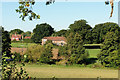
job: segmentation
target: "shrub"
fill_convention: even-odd
[[[44,47],[44,46],[37,44],[31,44],[33,45],[29,46],[25,54],[28,55],[28,58],[30,61],[37,62],[38,58],[39,60],[42,53],[43,53],[45,48]]]
[[[19,54],[21,53],[15,53],[17,52],[14,53],[15,57],[15,61],[21,62],[22,58],[23,57]]]

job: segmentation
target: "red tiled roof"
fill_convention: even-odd
[[[42,39],[46,39],[54,41],[62,41],[60,40],[66,41],[66,38],[64,37],[45,37]]]

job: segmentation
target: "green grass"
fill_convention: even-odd
[[[26,70],[31,77],[42,78],[52,78],[54,76],[57,78],[96,78],[101,76],[101,78],[117,78],[118,76],[118,71],[114,69],[98,69],[85,67],[73,66],[67,66],[51,65],[45,65],[31,64],[27,64],[25,67]]]
[[[102,44],[86,44],[83,46],[102,46]]]
[[[90,54],[90,58],[97,58],[97,54],[101,52],[99,51],[102,49],[86,49],[89,53]]]
[[[12,48],[13,47],[20,48],[26,48],[31,45],[36,43],[11,43]]]

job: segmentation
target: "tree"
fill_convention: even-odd
[[[92,29],[92,33],[93,43],[102,43],[104,41],[103,37],[105,36],[107,32],[114,32],[118,37],[120,34],[120,26],[119,28],[118,24],[110,22],[106,22],[106,23],[99,24],[95,25],[96,26]]]
[[[71,56],[70,56],[69,60],[71,64],[76,64],[81,63],[79,64],[85,63],[85,61],[89,55],[88,53],[83,46],[83,43],[82,36],[77,33],[75,35],[72,33],[68,36],[67,40],[67,44],[71,52]]]
[[[14,57],[11,53],[10,48],[11,50],[11,44],[10,46],[11,42],[11,41],[8,31],[5,31],[3,27],[2,28],[2,78],[3,80],[7,80],[16,79],[14,80],[18,79],[22,79],[20,78],[24,79],[28,79],[29,77],[25,70],[24,70],[21,65],[20,70],[17,68],[15,61],[11,61],[13,59],[14,60]]]
[[[31,36],[31,32],[30,31],[26,31],[28,32],[25,32],[24,36]]]
[[[52,57],[53,57],[52,51],[53,47],[53,45],[52,41],[47,41],[45,45],[44,44],[45,49],[41,55],[40,58],[40,62],[42,63],[49,64],[53,63]]]
[[[101,62],[104,66],[111,67],[116,67],[117,65],[117,68],[120,64],[120,54],[118,50],[119,50],[119,37],[113,32],[108,32],[105,36],[102,48],[101,52],[98,54],[98,58],[100,62],[101,60]]]
[[[49,24],[45,23],[41,24],[37,24],[35,29],[34,27],[33,33],[34,33],[31,39],[36,43],[41,43],[41,39],[44,37],[51,36],[52,34],[53,32],[54,34],[54,28],[52,28]]]
[[[63,30],[65,29],[58,31],[52,34],[52,36],[62,36],[66,37],[66,34],[67,30]]]
[[[17,33],[15,34],[21,34],[25,32],[19,29],[14,29],[12,30],[8,33],[13,34]]]
[[[30,45],[27,50],[25,54],[27,55],[29,60],[35,62],[39,61],[40,57],[42,53],[42,51],[43,53],[45,48],[42,46],[38,44],[32,44],[34,45]]]
[[[92,39],[91,35],[91,31],[92,27],[88,24],[87,25],[87,21],[85,20],[77,20],[79,21],[75,21],[73,25],[72,23],[69,27],[70,28],[70,32],[73,32],[75,35],[75,33],[79,33],[82,37],[84,43],[91,43],[92,42],[91,38]]]
[[[2,55],[5,55],[7,57],[11,57],[11,53],[10,55],[11,51],[11,41],[10,36],[7,30],[6,32],[2,26]]]

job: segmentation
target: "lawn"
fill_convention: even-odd
[[[99,51],[102,49],[86,49],[89,53],[90,54],[90,58],[97,58],[97,54],[101,52]]]
[[[57,78],[95,78],[99,77],[104,78],[117,78],[118,76],[118,70],[112,69],[105,69],[107,68],[103,69],[90,68],[86,67],[72,66],[67,66],[51,65],[43,65],[31,64],[27,64],[25,67],[25,68],[31,77],[42,78],[52,78],[54,76]]]
[[[17,48],[26,48],[31,45],[36,43],[11,43],[11,46]]]

